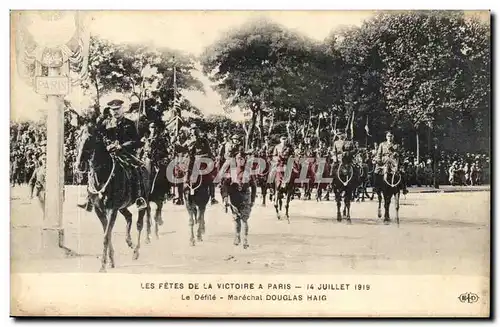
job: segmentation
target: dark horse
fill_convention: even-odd
[[[153,202],[156,206],[155,214],[154,218],[155,224],[155,233],[157,240],[159,237],[159,226],[163,225],[162,210],[164,201],[167,199],[167,195],[171,189],[172,185],[168,179],[167,174],[167,159],[158,162],[154,162],[147,158],[145,161],[147,169],[149,173],[151,182],[151,187],[149,197],[149,202]]]
[[[351,223],[350,210],[351,201],[353,200],[353,195],[355,190],[359,184],[359,167],[356,166],[353,161],[353,156],[349,150],[343,153],[341,160],[337,164],[332,166],[333,179],[332,184],[337,207],[337,221],[341,222],[343,217],[344,217],[349,224]],[[344,199],[344,205],[343,216],[340,210],[341,206],[342,196]]]
[[[173,185],[167,174],[167,168],[169,161],[169,148],[166,146],[167,142],[165,135],[160,134],[147,140],[143,155],[145,164],[150,176],[151,188],[149,191],[149,202],[154,203],[156,207],[155,214],[155,233],[157,240],[159,237],[159,226],[163,225],[162,211],[163,205],[167,197],[171,196],[170,191]]]
[[[368,187],[371,186],[373,187],[373,178],[374,166],[371,157],[366,153],[359,155],[358,159],[360,174],[359,179],[359,185],[355,191],[356,202],[362,201],[363,203],[365,200],[365,195],[368,199],[373,200],[374,193],[372,191],[372,197],[368,192]]]
[[[278,220],[281,219],[280,213],[282,209],[283,202],[283,198],[286,197],[285,201],[285,213],[288,223],[290,223],[289,214],[289,208],[290,202],[295,192],[295,182],[300,176],[300,165],[297,158],[291,158],[294,161],[288,162],[288,156],[280,158],[274,168],[274,175],[270,176],[274,178],[274,205]]]
[[[101,261],[102,265],[100,271],[105,273],[108,254],[111,268],[115,268],[114,251],[111,238],[118,211],[126,218],[127,230],[126,242],[130,248],[133,248],[130,232],[132,223],[132,214],[127,208],[134,205],[138,193],[136,189],[138,177],[125,166],[117,156],[109,153],[103,141],[101,133],[93,126],[85,125],[80,136],[77,150],[76,167],[81,173],[88,162],[88,188],[89,198],[100,221],[104,232],[103,251]],[[134,261],[138,259],[144,216],[147,212],[148,232],[148,240],[150,232],[150,210],[148,205],[147,209],[139,210],[137,223],[138,235],[133,257]],[[149,189],[149,180],[145,168],[140,168],[144,170],[140,176],[144,176],[142,182],[146,190]],[[148,203],[148,197],[145,193],[143,196]]]
[[[191,174],[188,171],[187,176],[190,178],[184,184],[183,192],[184,200],[189,216],[190,238],[190,242],[191,246],[195,246],[194,229],[194,225],[198,223],[197,240],[199,242],[203,241],[202,236],[205,232],[205,211],[210,198],[210,177],[207,173],[206,175],[198,174],[196,178],[190,177]],[[202,162],[200,169],[205,169],[207,168]]]
[[[247,158],[244,153],[236,154],[235,160],[236,164],[235,175],[236,173],[235,179],[231,178],[227,185],[228,188],[229,206],[233,215],[235,226],[235,234],[234,245],[238,246],[241,242],[241,230],[243,227],[243,248],[246,249],[249,247],[248,240],[248,233],[249,229],[248,222],[255,199],[256,195],[256,176],[250,176],[248,171],[244,170],[246,169]]]
[[[397,223],[399,226],[399,217],[400,195],[404,183],[402,174],[399,170],[399,161],[396,155],[392,157],[388,158],[383,167],[382,173],[375,173],[374,180],[374,185],[378,198],[378,218],[382,217],[381,207],[382,197],[383,194],[385,212],[384,215],[384,224],[390,224],[390,216],[389,211],[392,197],[394,196],[395,200],[396,218]]]

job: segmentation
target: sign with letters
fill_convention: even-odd
[[[70,82],[68,77],[60,76],[37,76],[35,79],[35,89],[37,93],[44,95],[65,95],[69,93],[70,87]]]

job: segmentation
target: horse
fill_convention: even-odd
[[[356,202],[360,202],[360,196],[363,203],[365,200],[365,195],[368,199],[373,200],[374,194],[373,190],[371,198],[367,190],[369,185],[373,186],[373,173],[374,167],[371,159],[368,154],[364,156],[362,155],[357,159],[360,164],[359,171],[359,186],[356,188],[355,193]]]
[[[315,184],[317,185],[316,200],[317,202],[322,201],[322,191],[325,190],[326,192],[324,200],[329,201],[329,195],[331,191],[330,187],[332,187],[330,183],[321,182],[321,178],[328,178],[332,176],[333,163],[330,157],[322,157],[326,160],[324,162],[316,158],[313,169],[316,177],[320,177]],[[323,169],[322,176],[317,176],[318,174],[319,166],[324,163],[324,167]]]
[[[146,169],[148,170],[151,182],[151,188],[149,192],[149,202],[154,203],[156,207],[154,219],[155,223],[155,233],[157,240],[159,237],[159,226],[163,225],[162,212],[163,204],[169,195],[172,184],[167,175],[168,157],[166,147],[161,147],[160,144],[166,142],[164,138],[160,136],[159,139],[151,140],[152,144],[148,142],[144,156],[144,161],[146,165]],[[164,153],[155,152],[159,150]]]
[[[262,200],[262,204],[260,204],[264,207],[266,206],[266,202],[267,190],[272,188],[272,184],[268,182],[268,179],[270,167],[270,163],[267,156],[265,155],[260,155],[257,157],[265,161],[266,165],[265,169],[261,172],[258,173],[255,177],[255,182],[257,187],[260,187],[261,191]],[[259,163],[255,162],[253,168],[254,169],[256,169],[258,164]],[[270,194],[270,201],[272,201],[272,194]]]
[[[149,196],[148,201],[154,203],[156,207],[155,212],[154,218],[155,224],[155,235],[158,240],[159,237],[159,226],[163,225],[162,210],[164,201],[166,200],[172,185],[168,179],[167,174],[167,168],[166,159],[155,163],[149,159],[145,160],[146,165],[151,181],[151,188],[149,192]]]
[[[112,233],[118,211],[124,216],[127,224],[126,242],[129,247],[134,249],[133,259],[138,260],[139,254],[144,217],[147,213],[147,243],[150,236],[150,209],[148,199],[148,194],[141,194],[147,202],[147,208],[139,210],[137,224],[138,235],[135,249],[132,242],[130,233],[132,222],[132,213],[127,209],[134,204],[139,192],[135,189],[139,178],[122,161],[118,156],[107,151],[100,131],[94,125],[84,125],[78,141],[77,154],[75,165],[79,171],[85,173],[86,164],[88,163],[88,185],[87,189],[89,198],[93,205],[95,212],[101,223],[104,232],[103,249],[100,272],[106,272],[107,260],[109,255],[111,269],[115,267],[114,251],[112,241]],[[149,179],[145,168],[141,166],[142,174],[142,182],[147,191],[149,188]]]
[[[283,201],[283,197],[287,196],[286,197],[285,208],[285,213],[288,223],[290,223],[289,214],[289,205],[292,198],[295,192],[295,180],[299,177],[300,171],[299,163],[295,160],[293,160],[291,167],[288,167],[287,161],[287,156],[284,157],[280,157],[277,164],[274,168],[275,175],[274,176],[274,205],[276,212],[278,220],[281,220],[281,216],[280,213],[282,209]]]
[[[399,217],[400,195],[401,191],[404,187],[403,183],[404,183],[402,174],[399,168],[399,159],[394,155],[387,159],[382,168],[382,174],[380,174],[380,170],[374,175],[374,185],[378,198],[378,218],[382,218],[381,206],[383,194],[385,212],[384,215],[384,224],[389,224],[391,220],[389,212],[392,197],[395,197],[396,220],[399,227]]]
[[[234,245],[237,246],[241,243],[241,230],[243,226],[243,248],[246,249],[249,247],[248,240],[248,233],[249,229],[248,222],[253,205],[255,201],[256,191],[255,176],[247,176],[245,170],[247,161],[244,154],[238,154],[235,159],[236,163],[236,181],[231,177],[229,183],[227,183],[228,189],[228,203],[232,213],[235,224],[235,234]]]
[[[198,173],[196,179],[191,177],[192,174],[188,172],[186,176],[190,178],[185,180],[183,190],[183,199],[189,215],[190,239],[190,245],[195,246],[196,244],[194,234],[194,225],[198,224],[197,237],[197,241],[202,243],[203,239],[202,236],[205,232],[205,213],[207,205],[210,199],[209,183],[211,183],[211,175],[208,174],[202,175]],[[190,159],[195,159],[203,156],[198,156]],[[202,164],[200,169],[206,169]]]
[[[332,182],[332,186],[335,197],[337,208],[337,221],[341,222],[343,218],[346,218],[347,223],[351,224],[350,206],[353,199],[354,191],[359,186],[359,170],[354,163],[351,151],[345,151],[337,164],[332,166],[333,177]],[[343,214],[341,214],[340,207],[341,209],[342,194],[344,199],[344,205]]]

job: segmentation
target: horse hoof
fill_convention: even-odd
[[[348,225],[351,225],[352,223],[351,219],[347,219],[346,221]]]
[[[164,224],[164,221],[161,219],[157,221],[158,225],[161,226]]]
[[[245,249],[249,248],[249,244],[244,244],[243,247]]]
[[[337,217],[337,221],[340,222],[342,222],[342,217]]]
[[[238,240],[236,240],[232,243],[236,246],[238,246],[240,243],[240,241]]]
[[[134,248],[132,241],[128,240],[126,242],[129,248]]]
[[[193,239],[191,240],[190,241],[190,246],[195,246],[195,240]]]
[[[111,268],[115,268],[115,264],[113,263],[111,263],[110,266]]]
[[[146,244],[150,244],[151,242],[151,240],[148,236],[145,241]]]
[[[197,241],[200,242],[204,241],[203,240],[201,236],[199,236],[198,238],[197,236]]]
[[[386,225],[390,224],[390,220],[386,219],[383,220],[385,221],[383,221],[385,225]]]
[[[134,251],[133,258],[133,260],[138,260],[139,256],[139,252],[138,251]]]
[[[101,273],[106,273],[106,268],[105,267],[101,267],[99,271]]]

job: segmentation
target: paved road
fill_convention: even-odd
[[[233,273],[286,274],[305,273],[328,274],[431,274],[488,275],[490,235],[490,193],[486,191],[475,192],[467,191],[452,193],[422,193],[415,189],[406,198],[402,197],[400,213],[401,223],[399,229],[395,224],[386,226],[376,217],[377,205],[375,201],[352,204],[353,224],[337,223],[334,218],[335,202],[323,202],[295,200],[290,204],[291,224],[276,219],[273,207],[255,206],[250,220],[249,249],[233,246],[233,223],[230,215],[224,213],[220,205],[208,207],[206,218],[206,234],[203,242],[194,247],[189,246],[187,215],[184,207],[167,204],[163,211],[165,223],[160,229],[160,239],[153,239],[151,244],[143,244],[139,261],[132,260],[132,252],[125,243],[125,222],[123,218],[118,219],[113,237],[117,267],[107,272],[132,273],[209,273],[218,274]],[[28,188],[16,187],[11,192],[11,236],[12,270],[22,272],[97,272],[100,267],[100,255],[102,251],[102,230],[96,215],[76,207],[78,193],[75,188],[68,188],[64,208],[67,245],[81,256],[71,258],[63,258],[55,253],[40,250],[41,209],[36,202],[27,198]],[[132,236],[135,242],[135,222]]]

